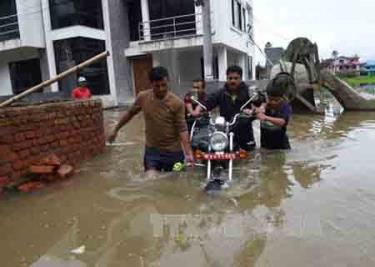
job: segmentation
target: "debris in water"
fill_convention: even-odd
[[[73,166],[69,165],[63,165],[58,169],[57,173],[59,176],[59,177],[64,179],[70,177],[72,174],[73,176],[74,170]]]
[[[84,253],[85,253],[86,248],[85,245],[83,245],[75,249],[71,250],[72,255],[73,254],[80,255]]]
[[[112,147],[121,146],[129,146],[137,144],[135,142],[131,142],[117,143],[111,143],[107,142],[106,145],[107,146],[114,146]]]
[[[235,198],[231,198],[230,201],[234,203],[233,204],[236,206],[234,207],[238,207],[238,202]]]

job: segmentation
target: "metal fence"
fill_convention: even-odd
[[[152,20],[145,22],[139,23],[139,38],[144,41],[149,40],[162,40],[180,37],[193,36],[197,35],[197,24],[201,21],[202,15],[194,13],[190,14],[184,15]]]
[[[0,41],[4,41],[14,39],[16,39],[20,37],[18,18],[17,13],[13,15],[0,17]]]

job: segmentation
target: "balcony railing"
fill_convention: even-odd
[[[18,18],[17,13],[13,15],[0,17],[0,41],[4,41],[14,39],[18,39],[20,36]]]
[[[178,37],[182,37],[193,36],[197,35],[199,31],[199,26],[201,22],[202,15],[194,13],[192,14],[184,15],[153,20],[143,22],[139,24],[139,37],[141,41],[158,40],[166,40]]]

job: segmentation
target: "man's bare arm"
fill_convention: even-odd
[[[133,107],[127,112],[124,115],[117,124],[111,135],[109,136],[108,140],[111,144],[115,140],[120,129],[125,125],[136,115],[141,111],[141,108],[139,106],[135,105],[133,105]]]
[[[190,142],[190,139],[188,131],[185,131],[180,133],[180,140],[183,147],[186,159],[189,162],[187,163],[193,164],[194,162],[194,158]]]

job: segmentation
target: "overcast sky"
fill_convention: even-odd
[[[306,37],[318,44],[321,58],[325,58],[330,57],[332,51],[337,50],[340,55],[350,56],[357,54],[361,57],[362,61],[369,59],[375,59],[375,0],[264,0],[253,0],[254,10],[255,38],[259,46],[263,48],[267,41],[271,42],[273,46],[283,46],[285,49],[291,40],[297,37]],[[263,62],[263,58],[258,57],[256,61]]]

